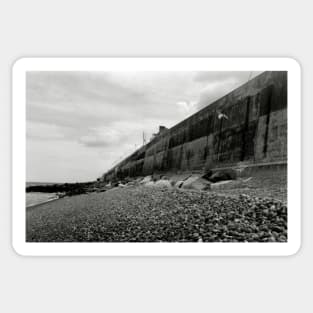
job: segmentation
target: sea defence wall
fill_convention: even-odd
[[[102,176],[102,180],[107,181],[129,177],[143,176],[155,173],[193,171],[200,171],[225,167],[248,166],[271,164],[287,164],[287,72],[278,71],[272,72],[267,71],[234,90],[173,127],[161,133],[148,143],[143,146]]]

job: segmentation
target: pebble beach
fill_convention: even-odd
[[[177,188],[137,186],[117,187],[104,192],[84,194],[64,198],[26,209],[26,241],[31,242],[287,242],[287,206],[283,199],[268,198],[245,194],[210,192],[177,189]]]

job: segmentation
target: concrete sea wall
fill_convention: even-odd
[[[200,111],[160,134],[147,144],[139,149],[103,175],[102,179],[106,181],[119,178],[149,175],[153,173],[205,170],[226,167],[234,167],[240,165],[246,165],[286,163],[287,159],[287,72],[268,72],[263,73],[221,98],[205,107]]]

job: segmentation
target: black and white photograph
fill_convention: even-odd
[[[30,243],[91,243],[95,242],[112,243],[193,243],[199,245],[210,243],[288,243],[288,190],[287,186],[288,152],[288,71],[252,70],[238,71],[195,70],[129,71],[101,71],[35,70],[26,72],[26,119],[25,242]]]

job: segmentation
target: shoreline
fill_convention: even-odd
[[[59,198],[61,197],[57,197],[55,198],[50,199],[37,203],[32,203],[28,205],[26,205],[26,209],[36,207],[43,204],[57,200],[61,199]]]

